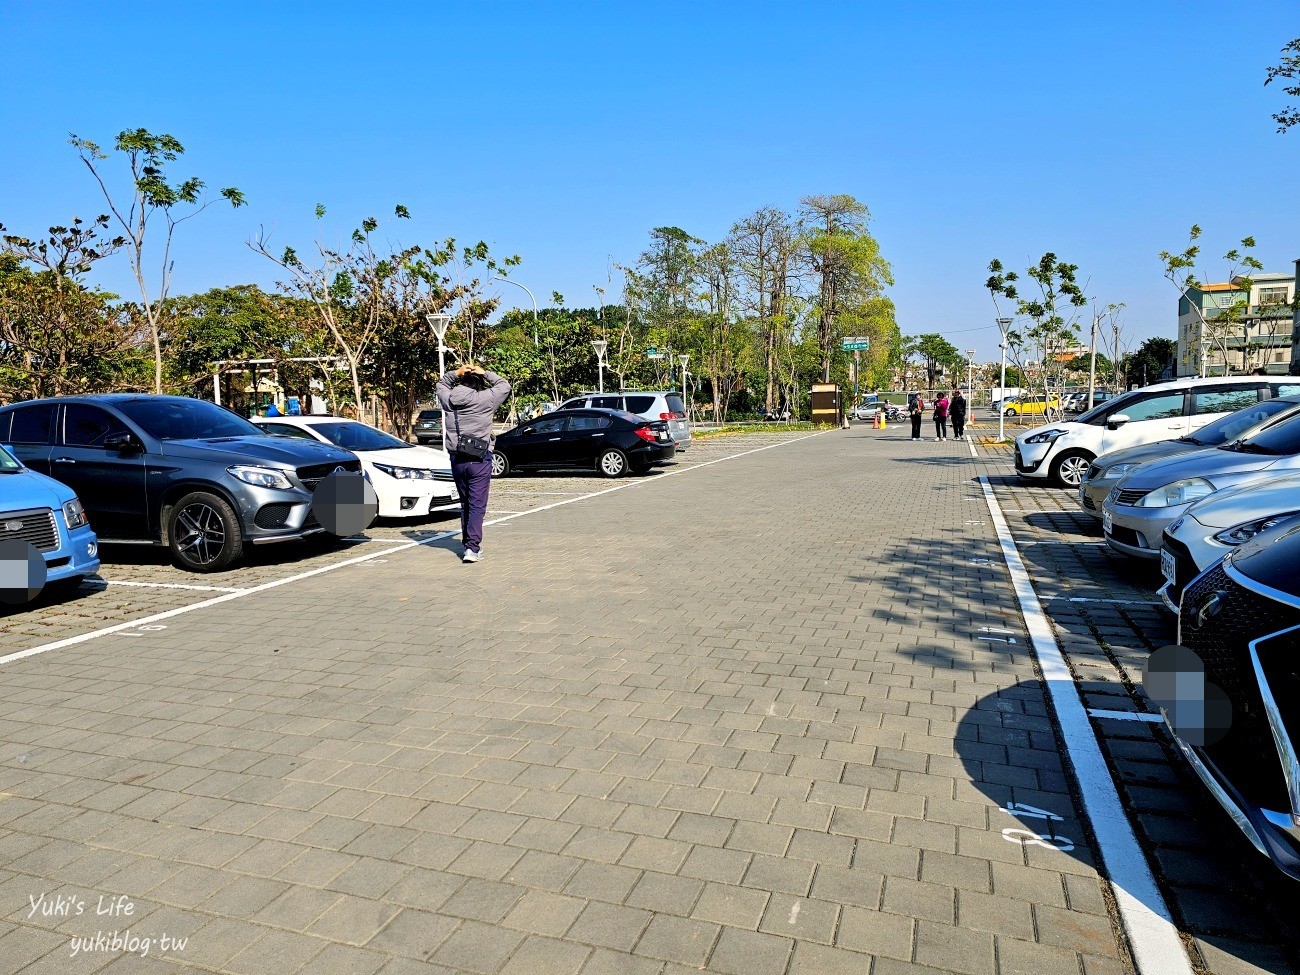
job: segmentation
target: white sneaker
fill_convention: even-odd
[[[939,437],[935,437],[934,440],[934,442],[940,442],[941,438]]]
[[[477,563],[480,559],[480,553],[472,550],[466,549],[462,557],[462,563]]]

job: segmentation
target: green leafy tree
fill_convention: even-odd
[[[817,286],[815,318],[818,345],[821,351],[822,382],[829,382],[832,359],[844,334],[841,320],[846,311],[878,296],[885,286],[893,283],[891,268],[881,255],[879,245],[868,229],[870,215],[867,207],[848,194],[806,196],[801,200],[800,223],[806,255]]]
[[[1177,352],[1177,343],[1171,339],[1160,337],[1153,337],[1144,341],[1135,352],[1124,356],[1119,365],[1123,373],[1130,381],[1139,382],[1143,385],[1157,381],[1165,370],[1172,364]]]
[[[1278,65],[1267,68],[1266,86],[1279,79],[1294,82],[1283,86],[1283,91],[1290,96],[1300,98],[1300,83],[1294,83],[1300,73],[1300,38],[1295,38],[1287,43],[1281,50],[1281,59]],[[1277,131],[1283,134],[1300,122],[1300,107],[1290,104],[1272,116],[1278,126]]]
[[[0,399],[20,399],[140,387],[143,366],[141,338],[129,306],[115,305],[114,296],[87,286],[84,280],[96,264],[124,245],[124,240],[106,236],[110,217],[101,216],[87,224],[77,217],[69,225],[49,227],[47,236],[35,240],[0,230]]]
[[[170,183],[168,169],[186,150],[172,135],[151,133],[143,128],[120,131],[114,142],[114,150],[125,160],[129,173],[129,188],[125,191],[111,192],[102,165],[110,158],[94,141],[71,134],[69,141],[101,189],[110,211],[124,233],[122,242],[128,252],[154,351],[154,392],[163,392],[162,311],[170,292],[174,262],[171,249],[177,227],[205,210],[214,201],[204,196],[205,183],[196,177]],[[245,204],[244,194],[233,186],[219,190],[219,197],[237,208]],[[146,243],[158,243],[153,264],[146,265]],[[161,221],[160,240],[149,228]]]
[[[958,373],[965,365],[966,359],[959,349],[938,333],[925,333],[916,337],[904,339],[905,358],[919,357],[923,362],[927,378],[927,388],[931,390],[937,388],[937,379],[941,372]]]

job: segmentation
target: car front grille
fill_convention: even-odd
[[[1234,582],[1219,563],[1189,586],[1182,600],[1179,625],[1180,643],[1196,652],[1205,665],[1205,680],[1218,686],[1232,702],[1231,728],[1221,740],[1202,749],[1217,768],[1250,803],[1274,810],[1290,808],[1284,780],[1249,654],[1249,643],[1257,637],[1300,624],[1300,610],[1259,595]],[[1202,613],[1209,600],[1219,594],[1219,611]]]
[[[270,530],[284,527],[294,506],[290,503],[282,503],[278,502],[262,506],[258,511],[254,520],[255,525],[260,528]]]
[[[361,462],[355,459],[348,461],[340,461],[331,463],[306,466],[297,469],[297,476],[307,490],[314,491],[321,480],[330,474],[340,470],[351,473],[359,473],[361,469]]]
[[[1089,510],[1096,510],[1096,505],[1094,499],[1085,493],[1082,496],[1082,506]]]
[[[1113,494],[1114,503],[1118,505],[1132,506],[1149,494],[1150,490],[1123,489],[1125,490],[1116,490]]]
[[[1123,526],[1113,525],[1108,534],[1108,536],[1120,544],[1135,548],[1146,548],[1145,542],[1139,534],[1134,530]]]
[[[450,482],[454,481],[454,475],[449,471],[433,471],[433,480],[438,481]]]
[[[47,508],[26,510],[0,514],[0,540],[13,540],[29,542],[39,551],[44,553],[56,550],[59,546],[58,531],[53,511]]]

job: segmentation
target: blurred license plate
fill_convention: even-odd
[[[1176,584],[1176,578],[1177,574],[1175,557],[1169,552],[1162,549],[1160,559],[1162,574],[1169,584]]]
[[[1103,507],[1102,519],[1104,532],[1111,535],[1113,528],[1113,517],[1111,511]]]

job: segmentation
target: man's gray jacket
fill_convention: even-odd
[[[493,372],[486,371],[481,378],[488,384],[488,388],[481,390],[465,383],[452,371],[442,376],[436,386],[438,400],[443,409],[444,441],[448,452],[456,452],[459,433],[485,438],[491,445],[494,441],[492,430],[493,417],[498,407],[508,398],[511,388],[509,382]]]

